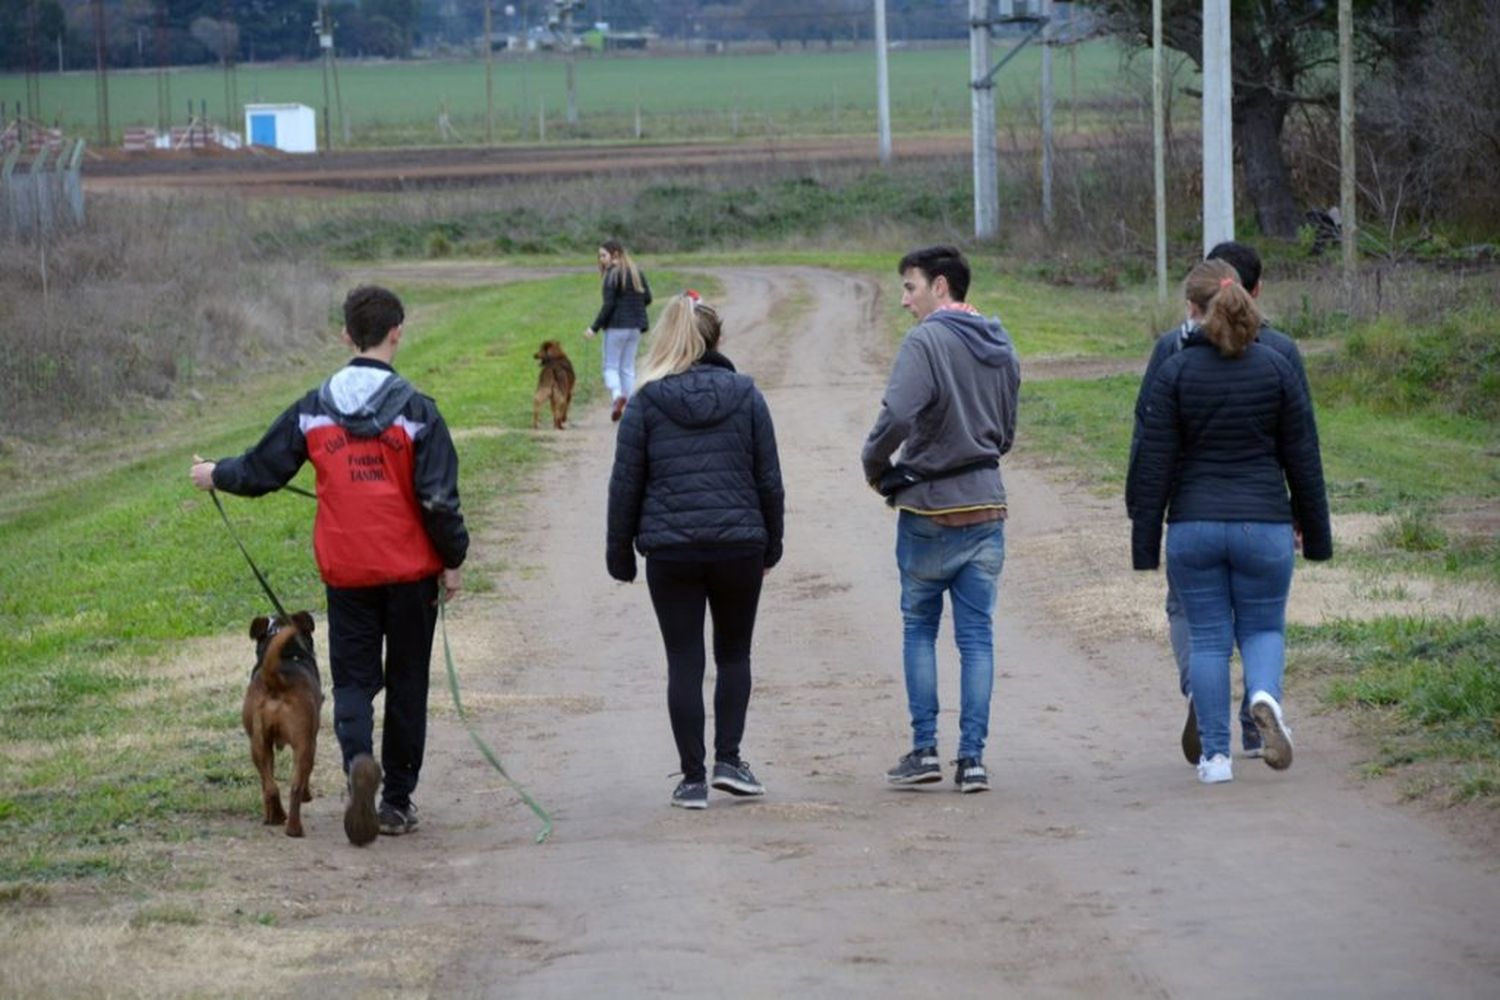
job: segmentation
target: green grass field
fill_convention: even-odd
[[[189,456],[235,454],[252,444],[275,415],[342,362],[345,353],[329,338],[305,367],[208,389],[211,400],[182,407],[145,443],[116,441],[130,457],[111,466],[78,468],[50,490],[25,487],[26,500],[0,508],[0,684],[0,872],[0,882],[116,875],[152,864],[131,846],[205,835],[198,823],[188,835],[181,816],[196,815],[209,823],[244,815],[255,794],[244,763],[237,708],[245,677],[238,672],[185,685],[163,680],[161,658],[172,644],[191,637],[241,634],[265,601],[207,495],[192,490],[185,477]],[[464,507],[471,517],[506,501],[553,442],[529,431],[537,342],[581,326],[577,304],[597,299],[597,278],[582,274],[485,291],[410,290],[408,336],[396,364],[416,385],[435,396],[454,431],[461,462]],[[224,497],[227,512],[286,606],[321,610],[325,600],[310,553],[310,502],[290,493],[254,500]],[[598,350],[575,334],[566,336],[580,380],[574,406],[587,406],[600,383]],[[500,553],[467,569],[466,587],[483,591],[504,564]],[[15,483],[23,463],[10,454],[0,461],[0,476]],[[165,724],[182,737],[166,742],[149,738]],[[664,270],[657,278],[668,288],[682,280]],[[464,434],[474,427],[501,433]]]
[[[789,51],[721,56],[580,57],[577,64],[578,138],[634,137],[634,113],[639,105],[647,139],[868,132],[874,129],[875,73],[872,51]],[[339,67],[338,83],[353,144],[438,144],[437,117],[445,107],[463,142],[484,141],[486,96],[483,61],[350,62]],[[968,55],[965,47],[892,51],[889,62],[893,120],[899,132],[969,129]],[[550,138],[564,138],[565,66],[559,57],[498,58],[493,66],[497,142],[536,137],[538,108],[545,105]],[[1068,127],[1076,59],[1077,102],[1086,107],[1115,102],[1141,89],[1140,79],[1122,76],[1122,50],[1111,41],[1078,45],[1076,57],[1063,52],[1054,60],[1059,128]],[[234,71],[237,102],[296,102],[323,108],[323,74],[319,64],[243,64]],[[41,119],[88,136],[97,132],[95,75],[84,70],[41,75]],[[1040,49],[1029,45],[999,74],[997,97],[1002,128],[1030,127],[1036,116]],[[157,76],[152,70],[113,71],[109,78],[110,124],[116,140],[125,126],[158,122]],[[206,67],[170,69],[170,121],[180,124],[206,100],[209,120],[225,120],[226,82],[222,69]],[[0,74],[0,99],[10,108],[25,100],[24,77]],[[232,128],[243,129],[242,115],[235,113]]]

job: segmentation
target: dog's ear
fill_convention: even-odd
[[[250,622],[249,637],[257,641],[263,637],[269,629],[270,621],[266,616],[258,616]]]
[[[315,627],[314,620],[310,613],[306,611],[298,611],[292,615],[293,622],[302,634],[309,636],[313,634]]]

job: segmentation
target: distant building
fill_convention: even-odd
[[[244,108],[245,118],[245,132],[250,146],[268,147],[287,152],[310,153],[317,151],[315,110],[305,105],[289,103],[285,104],[246,104]]]

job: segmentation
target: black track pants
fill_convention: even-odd
[[[750,649],[763,575],[763,557],[760,553],[743,558],[705,562],[646,559],[646,579],[664,642],[668,665],[668,710],[685,780],[705,779],[704,710],[702,691],[705,669],[704,616],[706,606],[712,615],[714,656],[717,674],[714,697],[716,760],[738,761],[751,687]]]
[[[384,688],[386,693],[380,761],[384,774],[383,801],[405,808],[417,784],[425,746],[430,660],[437,613],[437,578],[364,588],[327,588],[330,674],[333,682],[334,724],[346,771],[354,755],[373,752],[373,698]]]

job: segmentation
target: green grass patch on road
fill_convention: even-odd
[[[1,508],[0,561],[0,744],[0,882],[138,873],[153,863],[131,845],[209,835],[217,823],[241,825],[254,818],[260,795],[238,726],[239,701],[253,656],[247,638],[243,664],[218,677],[166,677],[173,642],[209,635],[241,635],[266,602],[206,496],[192,489],[186,475],[190,454],[233,455],[254,442],[274,416],[341,362],[341,355],[324,349],[327,368],[247,378],[182,416],[175,427],[118,442],[137,457],[95,474],[83,464],[51,492],[29,490]],[[471,518],[496,508],[553,441],[549,434],[529,435],[536,364],[531,356],[542,339],[560,339],[569,349],[580,377],[575,406],[586,407],[600,379],[597,343],[580,334],[597,305],[597,277],[577,275],[482,290],[407,289],[408,333],[395,363],[419,388],[435,397],[457,439],[464,507]],[[252,500],[223,498],[237,530],[287,606],[321,612],[325,601],[311,553],[312,502],[289,493]],[[504,554],[484,553],[471,564],[466,583],[479,590]],[[311,486],[306,468],[296,482]]]

